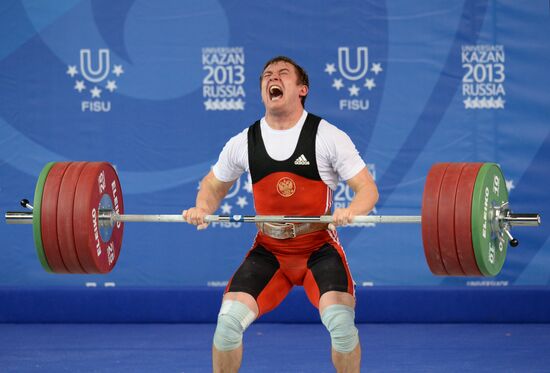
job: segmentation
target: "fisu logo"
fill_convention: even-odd
[[[109,112],[111,109],[111,101],[101,100],[104,89],[112,93],[118,88],[116,79],[118,79],[124,72],[122,65],[113,65],[111,69],[111,59],[109,49],[98,49],[97,53],[92,53],[92,49],[81,49],[80,52],[79,70],[76,65],[68,65],[66,73],[72,78],[75,79],[73,88],[80,94],[90,93],[89,99],[81,101],[81,110],[84,112]],[[111,74],[116,77],[110,77]]]
[[[80,64],[81,72],[84,78],[93,83],[98,83],[104,80],[107,76],[109,72],[110,64],[110,54],[108,49],[100,49],[98,52],[98,65],[96,69],[93,68],[91,54],[91,50],[87,49],[81,49],[80,54]]]
[[[335,63],[326,63],[324,71],[332,78],[332,87],[339,92],[347,93],[347,97],[339,100],[339,110],[368,110],[370,106],[370,100],[362,97],[376,87],[376,77],[383,71],[382,64],[378,62],[370,63],[369,54],[369,50],[367,46],[360,46],[354,49],[347,47],[338,47],[337,53],[338,57],[337,68]]]
[[[355,67],[352,67],[350,61],[350,52],[349,47],[338,47],[338,66],[340,74],[346,79],[355,81],[360,79],[364,77],[368,71],[368,47],[358,47],[356,51],[356,60]]]

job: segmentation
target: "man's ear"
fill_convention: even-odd
[[[301,96],[299,97],[303,97],[307,95],[309,90],[308,86],[304,85],[302,85],[300,89],[299,95]]]

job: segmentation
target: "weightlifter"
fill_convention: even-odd
[[[333,364],[338,372],[358,372],[360,368],[361,349],[354,319],[355,312],[354,284],[343,248],[339,242],[335,226],[349,224],[355,215],[367,215],[373,208],[378,198],[377,188],[363,161],[348,135],[325,120],[306,111],[304,105],[310,88],[307,72],[290,58],[279,56],[267,61],[260,77],[261,95],[265,110],[265,116],[229,140],[224,147],[217,162],[201,183],[195,206],[183,211],[183,219],[201,229],[206,228],[205,216],[215,212],[232,185],[244,172],[249,171],[252,179],[255,210],[258,215],[322,215],[332,213],[332,195],[340,178],[346,181],[355,194],[348,208],[336,208],[333,213],[334,227],[319,223],[284,224],[260,223],[252,248],[232,277],[225,291],[213,340],[213,372],[237,372],[241,364],[243,332],[255,319],[277,307],[294,285],[302,285],[311,303],[319,309],[321,320],[330,333]]]

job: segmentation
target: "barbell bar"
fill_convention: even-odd
[[[217,222],[254,223],[266,222],[275,223],[307,223],[316,222],[329,224],[334,222],[331,215],[315,216],[269,215],[207,215],[204,220],[209,223]],[[100,211],[98,218],[101,226],[112,226],[115,222],[154,223],[186,223],[181,214],[117,214],[109,210]],[[360,215],[353,218],[351,224],[420,224],[422,220],[421,216],[411,215],[412,216],[398,215]],[[512,226],[539,226],[541,222],[539,214],[513,214],[508,211],[506,216],[499,217],[498,221],[504,224],[509,224]],[[5,212],[5,220],[7,224],[33,224],[33,212]]]
[[[511,226],[538,226],[542,222],[539,213],[513,214],[509,208],[504,178],[499,167],[493,163],[439,163],[434,165],[427,176],[421,216],[402,216],[380,215],[356,216],[351,223],[355,225],[389,223],[421,223],[424,249],[429,268],[435,275],[482,276],[494,276],[499,273],[504,262],[508,242],[515,247],[519,243],[510,233]],[[118,258],[122,240],[123,222],[185,222],[181,214],[157,214],[143,215],[123,213],[122,189],[114,168],[108,162],[49,162],[39,176],[35,191],[34,206],[27,200],[22,200],[20,204],[33,212],[6,212],[5,219],[8,224],[32,224],[38,256],[42,265],[47,271],[57,273],[106,273],[112,270]],[[209,215],[204,219],[208,222],[277,223],[333,223],[332,215],[308,216],[257,215]],[[74,237],[74,245],[59,245],[63,234],[69,239]],[[72,207],[66,211],[58,212],[59,205]]]

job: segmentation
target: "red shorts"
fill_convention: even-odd
[[[304,286],[305,291],[311,303],[318,308],[320,296],[326,292],[331,291],[346,292],[354,296],[354,284],[344,252],[336,237],[331,232],[322,231],[301,236],[295,239],[283,240],[276,240],[259,233],[253,246],[227,286],[226,292],[244,292],[253,296],[259,306],[259,316],[272,310],[281,303],[294,285]],[[307,242],[312,243],[308,248]]]

